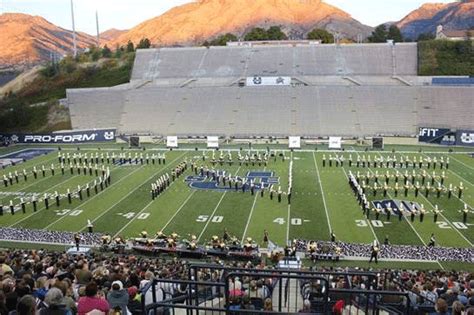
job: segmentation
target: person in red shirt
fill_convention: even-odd
[[[85,289],[85,297],[80,297],[78,304],[78,315],[84,315],[93,310],[98,310],[103,312],[107,314],[110,308],[109,304],[106,299],[102,296],[98,296],[98,288],[96,282],[90,282]]]

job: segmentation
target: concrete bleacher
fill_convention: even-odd
[[[170,78],[237,77],[241,77],[257,75],[264,76],[311,76],[334,75],[416,75],[417,67],[417,45],[412,43],[392,45],[384,43],[382,44],[321,45],[276,45],[245,47],[209,47],[167,48],[138,50],[132,75],[132,81],[139,80],[153,80]]]
[[[123,134],[195,136],[219,135],[246,138],[257,136],[285,137],[289,135],[298,135],[306,137],[328,136],[415,135],[418,126],[431,126],[472,129],[474,89],[467,86],[445,86],[431,85],[433,77],[417,77],[417,44],[301,45],[276,45],[245,47],[213,47],[169,48],[138,50],[130,83],[111,88],[66,90],[73,129],[107,128],[115,127]],[[246,77],[255,76],[291,76],[291,86],[269,86],[247,87],[242,85]]]
[[[444,125],[467,128],[472,122],[474,118],[472,111],[467,111],[474,96],[474,90],[464,87],[451,88],[393,86],[388,89],[383,86],[332,86],[310,87],[261,87],[255,88],[221,87],[180,88],[150,87],[137,90],[131,90],[126,93],[119,129],[121,133],[190,136],[220,135],[225,136],[282,136],[294,134],[309,137],[335,135],[347,136],[384,135],[414,135],[419,124]]]
[[[67,97],[71,120],[73,129],[83,129],[106,128],[114,127],[118,126],[121,118],[124,101],[124,95],[126,90],[122,88],[97,88],[95,89],[71,89],[67,90]]]

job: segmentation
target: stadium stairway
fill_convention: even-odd
[[[284,278],[279,280],[283,282],[282,286],[284,290],[285,297],[281,300],[285,303],[283,303],[281,311],[283,312],[294,313],[298,311],[303,308],[303,303],[304,299],[301,293],[298,279],[291,278],[291,279]],[[279,300],[278,291],[275,291],[272,296],[272,304],[274,310],[278,310]],[[276,288],[280,285],[277,283],[275,287]]]

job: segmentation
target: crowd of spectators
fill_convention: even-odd
[[[434,247],[406,245],[381,245],[381,249],[379,253],[379,258],[397,259],[420,260],[455,261],[463,262],[474,263],[474,248],[451,248],[435,246]],[[70,245],[74,243],[74,233],[70,232],[40,230],[2,227],[0,230],[0,239],[5,240],[14,240],[37,243],[46,243]],[[341,256],[350,257],[370,257],[371,249],[371,244],[359,244],[340,242],[335,242],[317,241],[318,253],[334,253],[337,246]],[[100,246],[102,242],[100,233],[81,233],[81,245],[92,246]],[[304,240],[296,240],[296,250],[302,252],[306,252],[308,241]]]
[[[450,261],[454,261],[474,263],[474,248],[456,248],[440,247],[436,246],[432,247],[426,246],[400,245],[381,245],[378,258],[380,258],[414,260],[427,260]],[[340,242],[341,241],[333,242],[317,241],[318,252],[336,253],[336,247],[339,247],[340,253],[341,256],[350,257],[370,257],[371,249],[371,244],[360,244]],[[296,240],[296,246],[298,251],[306,251],[308,241],[304,240]]]
[[[74,232],[58,231],[53,231],[34,229],[13,228],[7,227],[0,227],[0,240],[13,240],[32,243],[44,243],[68,245],[74,244]],[[81,241],[81,245],[94,246],[99,246],[102,242],[101,240],[102,234],[98,233],[80,233]]]
[[[189,265],[185,260],[142,257],[130,255],[109,255],[101,253],[93,253],[89,256],[79,255],[74,256],[61,252],[34,250],[14,250],[0,252],[0,315],[15,314],[86,314],[94,310],[104,313],[123,314],[142,314],[141,300],[149,304],[151,294],[150,290],[145,290],[154,279],[185,280],[189,278]],[[441,315],[443,309],[474,314],[474,274],[457,271],[440,271],[379,270],[379,282],[375,284],[370,282],[367,277],[343,274],[349,272],[361,271],[361,269],[313,267],[312,271],[331,271],[333,275],[328,278],[331,288],[368,289],[380,289],[409,292],[409,301],[414,309],[424,306],[434,306]],[[249,299],[258,298],[262,301],[261,309],[272,310],[272,292],[277,281],[268,272],[268,276],[258,279],[246,276],[231,278],[229,284],[232,309],[253,309]],[[182,284],[159,282],[157,295],[158,301],[170,297],[175,298],[186,294],[187,286]],[[273,269],[263,263],[212,261],[213,265],[250,269]],[[218,269],[207,268],[199,271],[196,275],[197,281],[222,281],[223,276]],[[311,290],[311,284],[302,286],[302,294],[305,299],[301,312],[308,310]]]

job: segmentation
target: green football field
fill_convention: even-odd
[[[426,245],[429,241],[431,233],[435,234],[437,245],[453,247],[472,247],[474,242],[474,158],[467,152],[448,153],[447,148],[435,153],[418,152],[418,147],[397,147],[397,151],[365,152],[359,148],[346,147],[344,152],[328,152],[320,150],[288,151],[279,149],[270,151],[276,154],[276,159],[270,157],[266,166],[262,163],[238,163],[237,158],[239,146],[230,147],[233,164],[211,165],[212,151],[195,149],[167,151],[148,146],[146,151],[122,151],[119,146],[107,145],[102,148],[81,146],[80,154],[130,154],[166,154],[166,164],[159,164],[117,165],[104,163],[110,170],[112,182],[110,186],[95,193],[93,188],[88,198],[84,190],[82,202],[75,194],[70,204],[65,196],[68,189],[73,192],[98,178],[94,175],[71,173],[67,165],[62,176],[57,151],[0,171],[0,177],[25,169],[29,175],[26,183],[21,175],[18,183],[5,187],[1,181],[0,199],[5,208],[0,220],[0,225],[4,227],[27,228],[66,231],[86,231],[88,219],[93,223],[95,232],[104,232],[125,237],[136,237],[145,229],[150,236],[161,230],[165,233],[176,232],[184,238],[194,233],[203,244],[214,235],[221,236],[225,230],[240,239],[251,237],[258,242],[262,242],[264,230],[268,231],[270,240],[282,247],[290,239],[329,240],[331,230],[340,241],[370,244],[375,238],[382,242],[387,236],[392,244]],[[190,166],[193,162],[199,167],[214,169],[242,177],[252,174],[270,173],[276,189],[287,193],[291,171],[293,192],[290,205],[284,194],[280,203],[276,195],[270,200],[268,188],[262,197],[258,191],[253,195],[248,191],[229,189],[195,189],[184,178],[195,175]],[[426,210],[423,222],[416,216],[413,223],[407,211],[401,220],[393,213],[389,219],[382,213],[377,221],[372,210],[368,218],[363,213],[348,183],[348,172],[370,175],[367,193],[369,200],[391,200],[395,203],[403,201],[421,203]],[[435,190],[425,196],[425,185],[421,185],[423,169],[429,175],[425,181],[431,183],[433,168],[427,169],[426,162],[423,168],[376,167],[355,167],[355,161],[363,156],[372,160],[382,157],[412,158],[450,159],[449,169],[435,169],[434,188],[441,180],[441,173],[445,171],[443,187],[453,186],[452,198],[448,198],[448,192],[444,188],[438,199]],[[406,198],[401,187],[396,198],[394,189],[389,189],[385,198],[381,189],[374,197],[372,190],[375,174],[390,175],[388,186],[394,188],[396,170],[403,174],[407,170],[410,175],[415,171],[415,179],[422,187],[417,198],[411,187]],[[187,161],[189,166],[186,172],[172,183],[169,188],[152,201],[150,190],[152,183],[165,173],[170,173],[182,161]],[[327,158],[336,154],[345,158],[344,167],[323,165],[323,154]],[[53,196],[56,191],[63,196],[58,207],[52,196],[49,202],[49,209],[45,209],[43,198],[45,192]],[[13,216],[7,207],[12,199],[15,205],[19,205],[21,197],[26,201],[26,214],[18,206]],[[46,177],[39,172],[36,181],[31,174],[34,165],[39,170],[45,165]],[[34,213],[30,198],[34,195],[39,196],[37,211]],[[223,153],[226,160],[228,149],[215,150],[216,159]],[[72,155],[78,152],[74,146],[61,151]],[[464,203],[468,206],[467,222],[463,222]],[[440,212],[435,224],[433,210],[436,204]],[[462,181],[464,189],[459,199],[457,188]],[[252,153],[264,154],[264,146],[259,150],[253,148]],[[349,168],[348,155],[352,155],[353,165]],[[55,170],[54,177],[49,170],[53,162]],[[255,183],[268,180],[256,176]],[[383,184],[386,178],[381,176],[378,181]],[[244,156],[248,152],[245,147],[241,152]],[[403,187],[403,178],[399,185]]]

